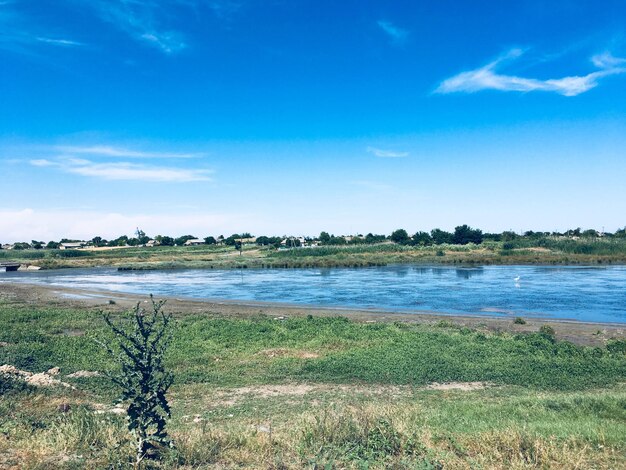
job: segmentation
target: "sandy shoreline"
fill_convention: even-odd
[[[358,322],[397,322],[435,324],[443,320],[462,326],[487,330],[516,333],[537,331],[542,325],[549,324],[555,329],[558,338],[578,344],[601,346],[609,339],[614,338],[626,339],[626,324],[612,323],[589,323],[570,320],[526,318],[526,325],[513,324],[513,316],[502,317],[483,315],[455,315],[424,311],[415,313],[397,312],[386,310],[335,308],[270,303],[266,302],[247,302],[186,299],[173,297],[167,298],[166,308],[176,315],[203,314],[216,317],[237,317],[242,318],[260,315],[275,317],[286,317],[313,315],[318,316],[342,316]],[[51,306],[73,308],[88,308],[94,310],[119,311],[132,307],[138,302],[143,302],[149,299],[148,295],[143,295],[30,284],[12,283],[0,283],[0,298],[6,301],[35,306]]]

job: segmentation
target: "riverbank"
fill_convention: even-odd
[[[443,325],[449,324],[467,328],[482,329],[493,333],[504,332],[511,334],[535,332],[545,325],[554,328],[557,338],[580,345],[595,346],[604,346],[609,339],[626,339],[626,325],[618,323],[596,323],[554,319],[524,318],[525,324],[515,323],[515,317],[490,316],[483,313],[474,316],[445,314],[427,311],[416,313],[407,313],[381,309],[351,309],[293,305],[283,303],[199,300],[193,299],[171,297],[165,299],[169,310],[178,316],[193,315],[204,315],[221,318],[251,318],[257,316],[265,316],[273,318],[305,317],[309,315],[324,317],[343,317],[357,322],[372,323],[386,323],[401,322],[410,324]],[[117,311],[130,308],[149,299],[146,295],[138,295],[97,290],[92,290],[30,284],[20,284],[2,283],[0,287],[2,291],[2,297],[8,300],[13,299],[35,307],[52,306],[59,308]]]
[[[257,303],[207,302],[169,298],[164,308],[175,315],[174,336],[165,362],[176,378],[168,396],[173,411],[168,428],[176,446],[157,468],[170,469],[247,468],[459,468],[622,468],[626,455],[626,358],[617,339],[624,336],[622,326],[556,321],[530,320],[524,325],[514,324],[512,318],[477,318],[312,308]],[[146,296],[5,283],[0,284],[0,364],[9,364],[26,376],[37,372],[40,380],[28,385],[0,377],[0,468],[116,468],[125,466],[133,450],[125,425],[123,407],[114,406],[115,391],[104,374],[115,366],[95,340],[108,341],[111,337],[99,312],[108,311],[116,318],[137,302],[149,308]]]

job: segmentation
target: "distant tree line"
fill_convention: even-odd
[[[36,241],[15,243],[10,247],[15,250],[36,249],[58,249],[62,244],[75,243],[85,243],[89,246],[98,247],[143,246],[149,245],[172,246],[184,246],[190,239],[202,244],[211,245],[222,244],[240,250],[243,244],[255,244],[262,247],[285,248],[292,248],[304,245],[327,245],[334,246],[341,245],[372,244],[388,242],[409,246],[426,246],[446,244],[463,245],[470,244],[480,244],[484,241],[489,241],[510,243],[523,240],[538,241],[549,237],[592,240],[601,238],[608,239],[626,239],[626,227],[613,233],[602,232],[592,229],[583,230],[579,228],[566,230],[565,232],[544,232],[526,231],[522,235],[509,230],[498,233],[485,233],[481,230],[464,224],[456,227],[452,233],[435,227],[431,232],[418,231],[411,235],[404,229],[398,229],[387,235],[369,233],[364,236],[359,234],[352,236],[339,236],[323,231],[316,237],[272,236],[263,235],[255,237],[248,232],[231,234],[228,238],[221,235],[217,238],[210,236],[200,239],[190,234],[177,237],[158,235],[152,238],[138,228],[133,238],[125,235],[109,240],[97,236],[85,242],[78,240],[64,238],[59,241]]]

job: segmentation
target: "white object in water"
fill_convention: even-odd
[[[518,276],[514,278],[514,280],[516,283],[520,281],[522,279],[520,278],[522,277]]]

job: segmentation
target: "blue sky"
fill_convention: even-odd
[[[137,225],[150,234],[207,236],[248,230],[256,234],[385,233],[402,226],[411,232],[466,223],[488,230],[563,230],[576,226],[613,230],[626,225],[626,26],[626,4],[621,1],[530,1],[516,2],[235,0],[0,0],[0,164],[3,193],[0,203],[0,241],[40,239],[111,237],[132,233]]]

